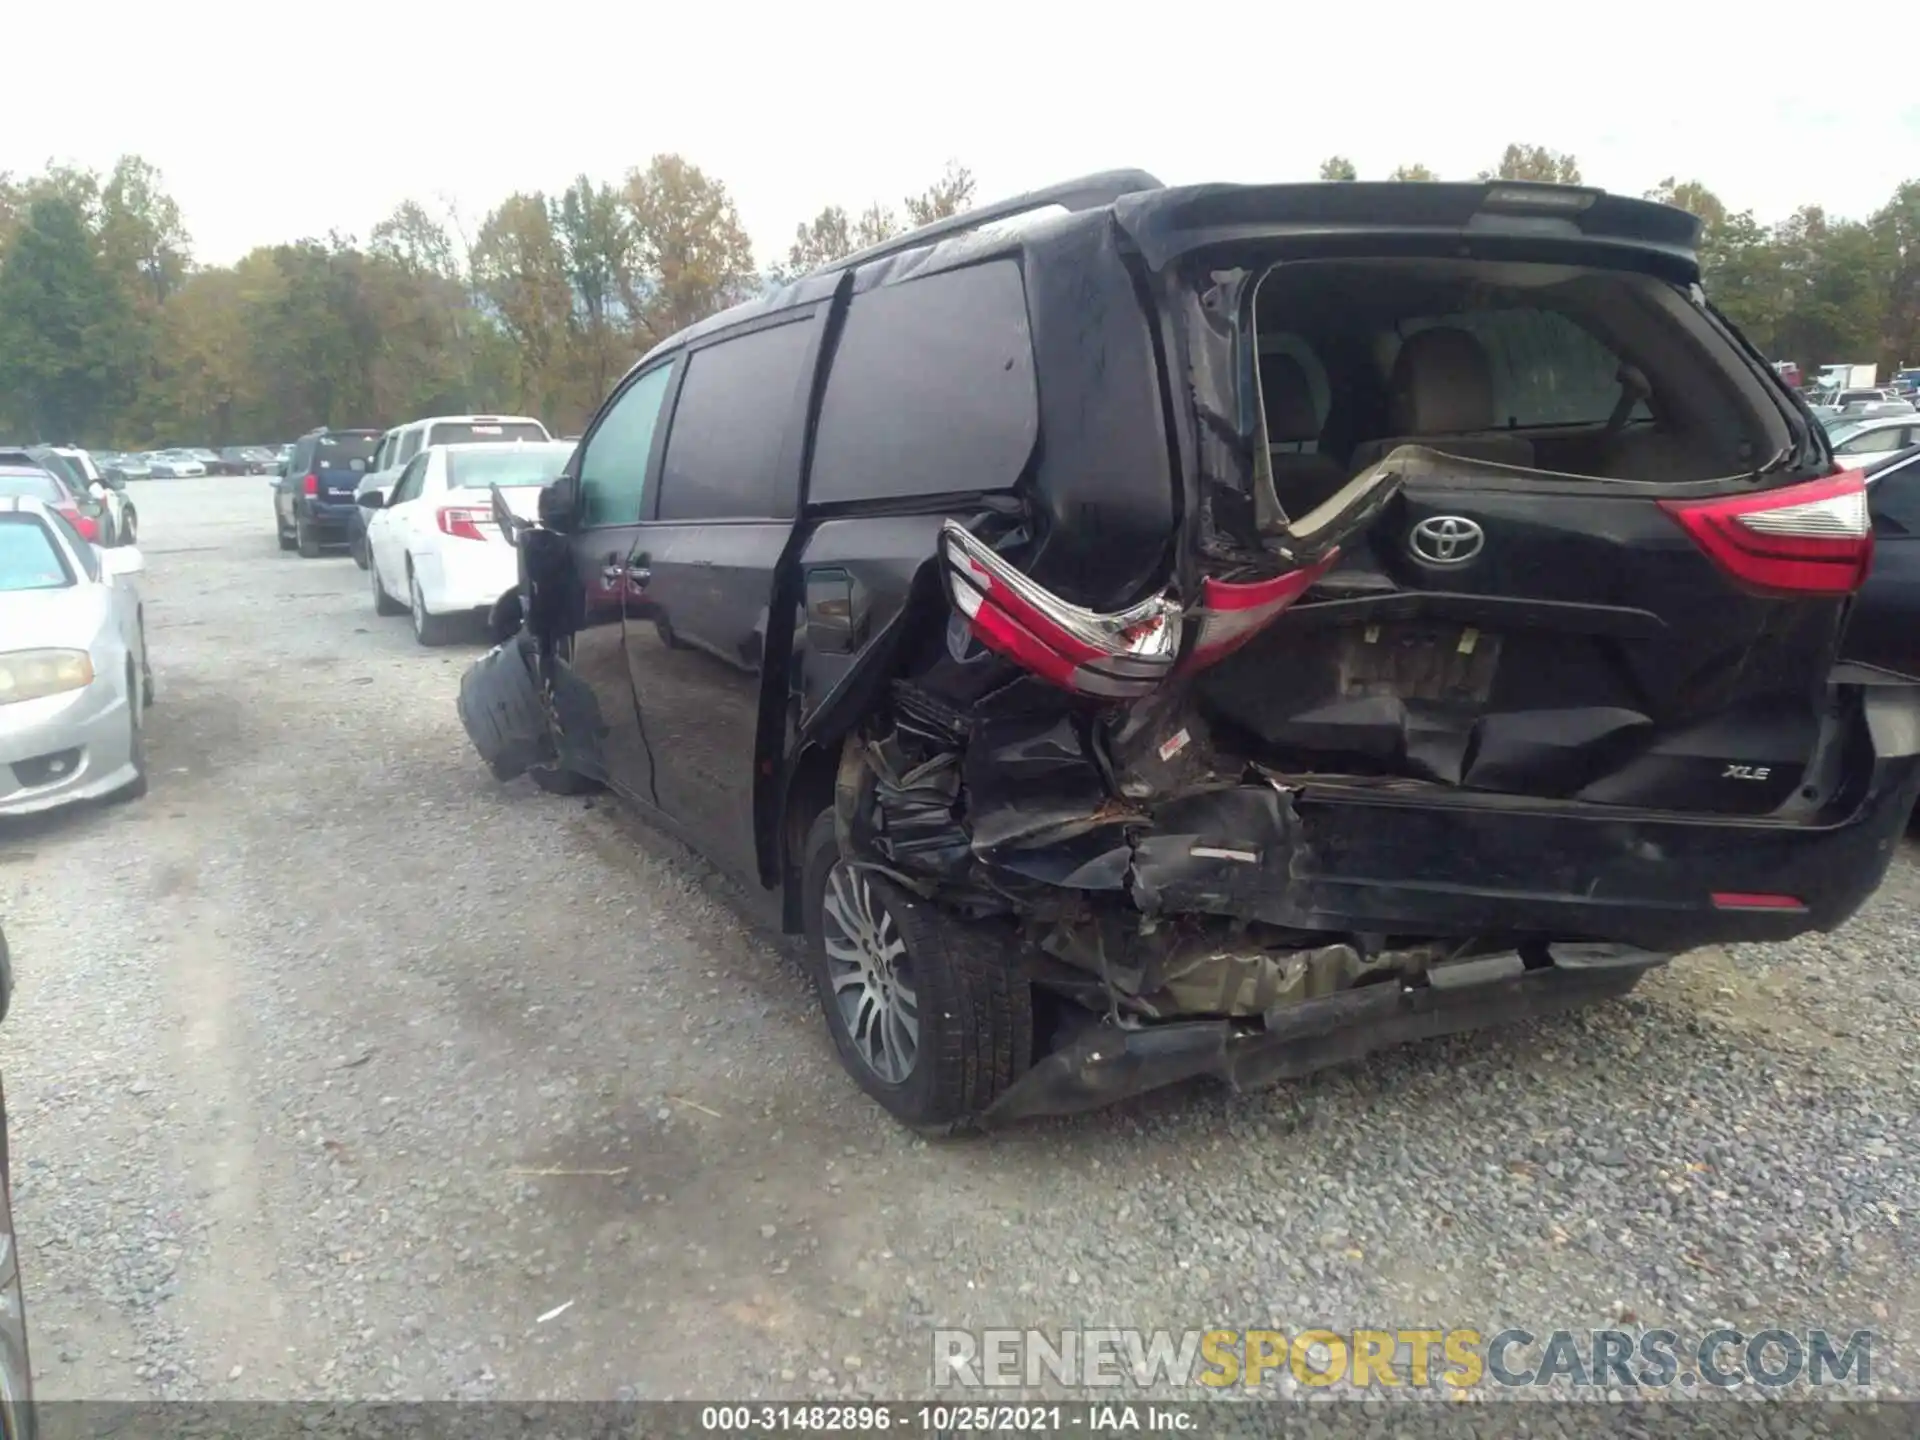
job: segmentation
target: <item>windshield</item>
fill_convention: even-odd
[[[510,448],[480,448],[451,452],[448,457],[448,488],[482,489],[494,483],[504,488],[543,485],[557,476],[574,448],[561,442]]]
[[[313,465],[315,469],[347,469],[364,472],[377,447],[379,438],[375,435],[340,434],[317,437]]]
[[[34,498],[49,504],[67,503],[69,497],[59,480],[50,473],[18,470],[0,472],[0,496]]]
[[[0,593],[67,587],[75,583],[64,557],[43,523],[36,516],[20,514],[0,515]]]
[[[443,445],[501,441],[545,441],[549,438],[544,428],[536,422],[518,421],[439,422],[431,427],[427,443]]]

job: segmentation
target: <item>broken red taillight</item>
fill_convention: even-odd
[[[944,522],[941,537],[943,571],[951,600],[979,642],[1045,680],[1075,692],[1106,699],[1129,699],[1146,695],[1171,673],[1179,652],[1182,628],[1180,607],[1164,597],[1155,597],[1123,611],[1105,614],[1067,603],[1019,572],[956,521]]]
[[[1163,593],[1121,612],[1101,613],[1065,602],[1020,572],[957,522],[944,523],[941,541],[944,572],[951,601],[979,642],[1057,686],[1104,699],[1145,697],[1180,665],[1189,672],[1220,660],[1256,635],[1330,568],[1338,554],[1331,551],[1308,566],[1275,578],[1243,584],[1205,579],[1199,604],[1189,613]],[[1194,634],[1184,662],[1180,662],[1183,635],[1190,626]]]
[[[1715,908],[1723,910],[1805,910],[1805,905],[1799,898],[1784,894],[1745,892],[1715,892],[1710,896]]]
[[[1776,596],[1853,594],[1868,576],[1873,552],[1873,531],[1863,477],[1858,471],[1846,471],[1823,479],[1752,495],[1696,501],[1662,500],[1660,504],[1724,572],[1751,589]]]
[[[1217,662],[1252,639],[1331,568],[1340,553],[1335,548],[1310,565],[1278,577],[1250,583],[1227,583],[1209,577],[1204,581],[1199,611],[1188,619],[1197,623],[1197,632],[1182,668],[1191,671]]]

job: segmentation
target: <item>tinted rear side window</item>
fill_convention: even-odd
[[[1023,280],[1017,264],[1008,259],[860,293],[851,302],[832,365],[815,442],[809,499],[826,502],[1001,489],[1013,486],[1033,451],[1038,429],[1034,362]]]
[[[788,323],[715,344],[690,356],[668,436],[661,481],[659,519],[779,518],[793,514],[792,478],[781,473],[783,450],[810,347],[811,325]]]
[[[490,443],[496,441],[544,441],[549,438],[543,427],[535,423],[502,421],[498,422],[445,422],[432,426],[428,444]]]
[[[1891,470],[1869,485],[1869,503],[1877,531],[1902,536],[1920,536],[1920,464],[1909,463]]]

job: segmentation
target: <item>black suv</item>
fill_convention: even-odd
[[[296,550],[302,558],[318,557],[324,544],[347,544],[349,520],[355,512],[354,493],[377,448],[383,432],[369,429],[334,430],[322,428],[301,436],[273,485],[276,532],[281,550]]]
[[[1071,183],[912,232],[694,326],[647,354],[603,405],[532,525],[519,531],[525,628],[462,681],[461,716],[492,770],[565,791],[606,783],[735,875],[807,948],[836,1047],[869,1094],[916,1126],[1070,1111],[1193,1075],[1265,1083],[1387,1045],[1620,994],[1677,952],[1715,942],[1773,940],[1842,924],[1879,883],[1920,785],[1920,705],[1908,677],[1850,661],[1845,626],[1873,545],[1861,477],[1837,469],[1818,425],[1701,292],[1692,216],[1585,188],[1505,183],[1167,187],[1125,171]]]

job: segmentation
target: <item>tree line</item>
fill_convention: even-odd
[[[787,253],[760,264],[726,185],[677,154],[658,154],[614,184],[582,175],[560,193],[515,193],[471,223],[454,205],[405,201],[361,239],[339,232],[256,248],[232,265],[196,265],[185,220],[154,166],[131,154],[103,173],[55,164],[32,176],[0,175],[0,439],[128,446],[273,442],[319,425],[384,426],[424,413],[513,412],[539,415],[558,431],[577,430],[618,375],[658,339],[770,285],[973,203],[975,178],[959,163],[898,205],[828,206],[797,227]],[[1771,224],[1729,209],[1700,182],[1667,179],[1649,195],[1700,215],[1708,294],[1765,352],[1811,365],[1839,360],[1920,361],[1920,182],[1908,181],[1871,217],[1845,220],[1808,205]],[[1574,156],[1515,143],[1480,177],[1581,182]],[[1358,179],[1353,163],[1336,155],[1320,166],[1325,180]],[[1426,166],[1408,163],[1386,178],[1436,181]]]

